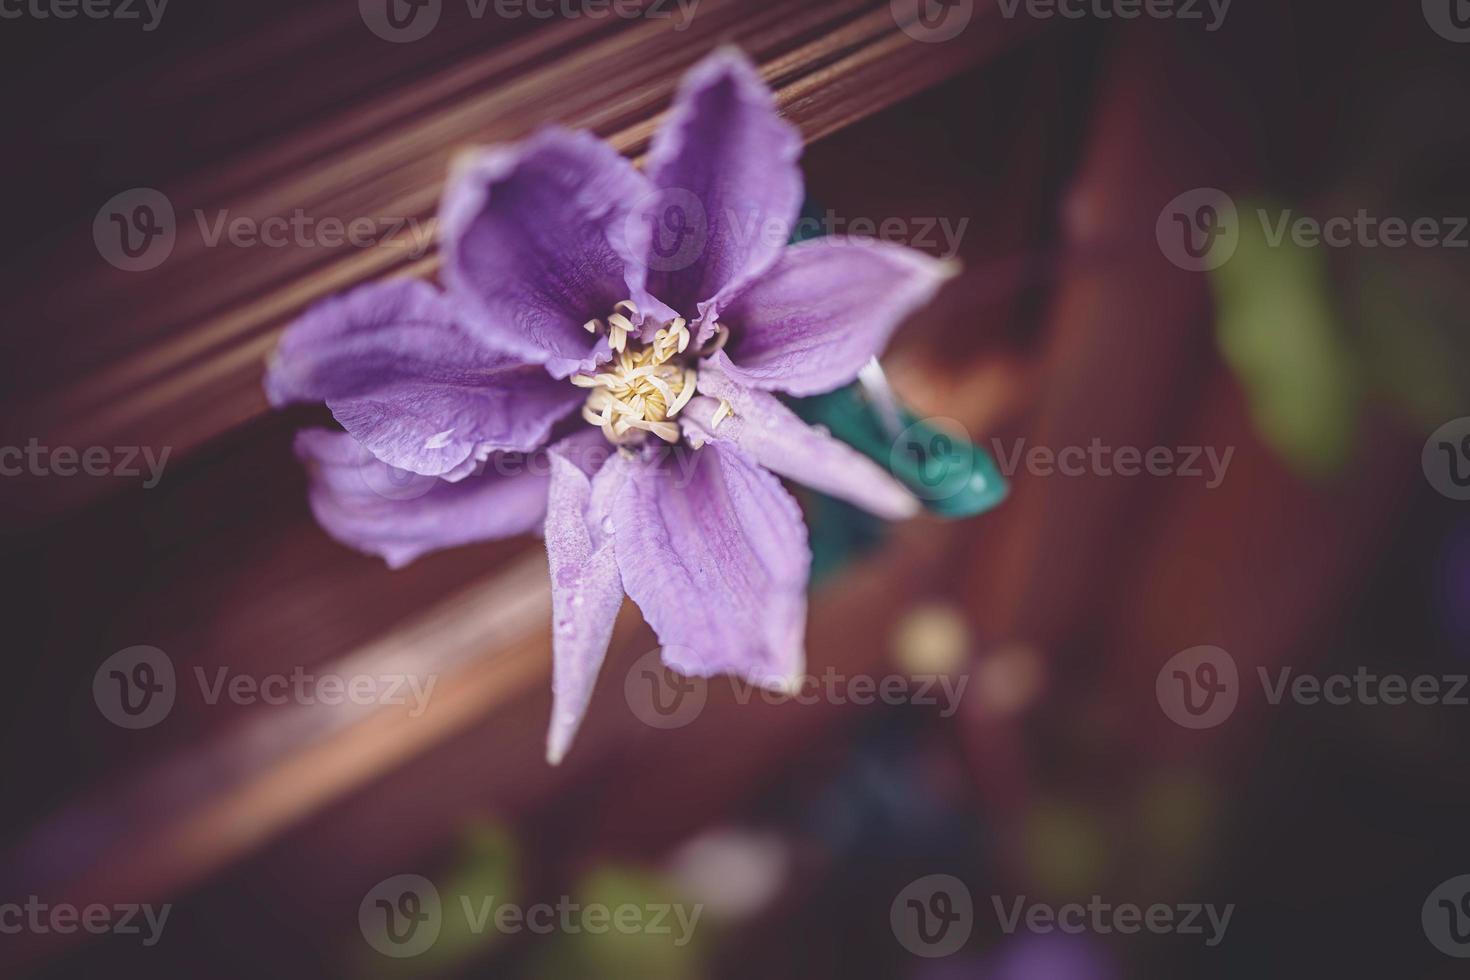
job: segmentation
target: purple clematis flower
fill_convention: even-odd
[[[780,474],[895,520],[916,513],[917,503],[895,480],[856,451],[800,421],[773,393],[808,396],[849,383],[907,315],[929,300],[952,267],[907,248],[873,240],[826,238],[786,247],[803,195],[799,133],[777,114],[771,94],[743,54],[722,48],[689,72],[641,171],[590,134],[548,128],[519,144],[478,149],[455,169],[440,208],[444,290],[410,279],[369,285],[314,307],[287,330],[265,380],[272,404],[324,400],[345,432],[303,431],[296,451],[312,472],[311,505],[331,535],[396,567],[436,549],[543,529],[553,585],[554,706],[548,739],[548,760],[560,761],[582,720],[626,592],[661,639],[665,664],[686,675],[735,674],[770,687],[792,684],[804,669],[805,594],[810,554],[799,508],[774,474]]]

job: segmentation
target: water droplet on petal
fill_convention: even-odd
[[[609,515],[608,517],[604,517],[601,523],[602,530],[607,534],[613,534],[615,531],[615,525],[613,520]]]
[[[571,605],[574,607],[581,607],[585,602],[585,597],[580,593],[575,593],[571,599]]]

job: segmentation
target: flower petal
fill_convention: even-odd
[[[803,144],[798,130],[778,115],[771,92],[740,50],[726,46],[703,60],[685,76],[666,122],[652,140],[647,166],[648,177],[658,189],[650,215],[654,240],[648,254],[650,291],[686,317],[704,316],[701,342],[712,330],[712,318],[747,284],[771,267],[788,240],[802,201],[803,185],[797,162]]]
[[[393,468],[382,462],[347,434],[312,428],[298,433],[295,443],[296,453],[311,473],[310,504],[318,522],[332,537],[352,548],[384,558],[391,568],[400,568],[427,552],[509,536],[535,530],[544,517],[549,480],[544,466],[535,466],[519,455],[492,457],[484,472],[457,483]]]
[[[809,240],[786,249],[774,268],[733,303],[720,319],[730,330],[728,374],[746,385],[800,395],[824,393],[851,381],[869,359],[881,353],[895,329],[914,311],[928,302],[945,279],[955,274],[955,263],[935,259],[907,247],[875,240],[833,237]]]
[[[287,330],[272,361],[264,384],[274,406],[300,401],[325,401],[338,421],[365,447],[390,466],[430,476],[464,472],[495,450],[530,450],[544,441],[553,423],[573,410],[580,400],[576,388],[547,377],[543,370],[486,347],[461,327],[448,300],[425,281],[404,279],[369,285],[314,306]]]
[[[669,459],[646,458],[625,463],[629,475],[612,502],[616,557],[625,589],[660,638],[665,664],[685,675],[700,677],[729,672],[761,685],[778,686],[793,684],[804,668],[805,592],[811,556],[798,506],[776,479],[728,444],[713,443],[692,453],[676,453]]]
[[[703,394],[694,398],[679,416],[687,435],[694,440],[732,442],[761,466],[817,490],[848,501],[890,521],[912,517],[919,511],[919,500],[879,466],[849,446],[806,423],[771,394],[734,383],[720,368],[728,362],[722,351],[705,363],[698,374],[698,388]],[[715,427],[709,425],[722,399],[730,404],[731,413]]]
[[[472,322],[492,344],[540,364],[559,379],[609,357],[606,337],[593,337],[583,327],[590,319],[608,317],[615,303],[642,293],[644,271],[641,262],[628,262],[613,245],[626,214],[650,189],[644,177],[623,157],[592,134],[552,128],[541,131],[519,145],[485,147],[461,158],[445,193],[440,212],[445,278],[452,292],[477,314]]]
[[[569,748],[585,714],[625,595],[613,551],[613,538],[602,526],[611,494],[615,494],[626,474],[620,463],[603,467],[590,481],[583,467],[585,461],[568,455],[565,444],[550,449],[551,479],[545,528],[552,587],[553,615],[553,708],[547,743],[547,762],[558,764]]]

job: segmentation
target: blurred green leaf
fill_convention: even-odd
[[[575,900],[582,911],[596,905],[611,913],[606,917],[615,923],[621,910],[623,926],[609,925],[595,932],[584,929],[558,933],[541,944],[527,975],[543,978],[583,979],[589,977],[635,977],[639,980],[695,980],[703,974],[702,961],[704,946],[702,908],[680,898],[679,893],[660,876],[627,867],[603,866],[584,879],[575,890]]]
[[[1352,454],[1360,390],[1353,351],[1332,304],[1326,247],[1304,248],[1294,243],[1289,234],[1272,244],[1258,213],[1277,218],[1287,210],[1270,202],[1250,201],[1241,203],[1239,244],[1232,258],[1211,274],[1217,307],[1216,335],[1224,357],[1244,387],[1254,423],[1264,440],[1298,470],[1316,475],[1340,471]]]
[[[498,945],[507,937],[495,928],[493,915],[496,908],[519,900],[520,889],[516,840],[507,828],[495,823],[479,822],[466,829],[460,855],[446,877],[435,882],[442,904],[441,926],[438,938],[428,950],[412,958],[390,959],[368,950],[359,958],[363,965],[358,972],[362,976],[392,980],[408,977],[419,978],[447,974]],[[482,905],[489,901],[491,916],[482,923],[478,918]],[[473,920],[465,912],[464,899],[471,902],[477,917]]]

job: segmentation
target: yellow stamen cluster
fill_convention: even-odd
[[[616,444],[629,444],[642,440],[649,431],[669,443],[678,442],[681,427],[673,420],[695,395],[696,372],[674,360],[687,350],[691,336],[684,318],[676,318],[657,332],[650,344],[628,339],[636,330],[633,319],[639,313],[631,300],[617,303],[606,324],[594,319],[585,325],[588,332],[608,331],[609,343],[616,356],[597,373],[572,375],[573,384],[592,389],[582,411],[585,420],[602,428],[608,440]]]

